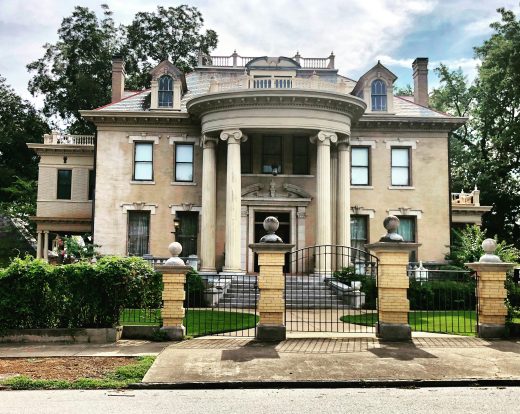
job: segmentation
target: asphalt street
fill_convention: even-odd
[[[40,414],[55,413],[123,413],[127,414],[156,413],[202,413],[208,414],[219,413],[263,413],[328,413],[397,413],[401,414],[414,413],[517,413],[520,396],[520,387],[476,387],[470,388],[371,389],[257,389],[239,390],[138,390],[116,391],[99,390],[91,391],[0,391],[0,414],[11,414],[36,413]]]

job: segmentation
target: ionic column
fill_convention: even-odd
[[[49,231],[44,231],[44,235],[43,254],[43,259],[46,261],[48,261],[48,249],[49,235]]]
[[[340,140],[337,147],[338,153],[338,175],[337,194],[336,199],[337,203],[336,238],[337,244],[341,246],[350,246],[350,158],[348,140]]]
[[[216,220],[216,149],[217,139],[205,136],[202,141],[203,151],[202,182],[202,199],[201,222],[201,248],[200,252],[201,262],[201,272],[216,272],[215,261]]]
[[[42,258],[42,231],[37,231],[37,246],[36,257],[37,259]]]
[[[247,140],[247,136],[243,134],[239,129],[222,131],[220,137],[223,141],[227,141],[227,169],[226,192],[226,220],[225,243],[225,261],[224,272],[238,273],[242,273],[241,264],[240,232],[241,218],[241,170],[240,143]]]
[[[317,148],[316,208],[317,212],[316,231],[316,245],[329,245],[332,243],[331,202],[331,162],[330,149],[331,143],[337,142],[337,135],[329,131],[320,131],[317,135],[311,138],[311,142],[316,142]],[[316,270],[320,273],[327,273],[331,271],[331,267],[332,251],[327,248],[321,248],[317,251],[316,264]]]

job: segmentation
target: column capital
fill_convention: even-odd
[[[337,134],[331,131],[319,131],[316,135],[311,137],[310,139],[312,143],[317,143],[317,145],[325,145],[330,146],[331,143],[335,143],[339,140]]]
[[[218,138],[205,135],[203,135],[200,142],[201,146],[203,149],[208,148],[215,148],[218,142]]]
[[[350,141],[348,136],[343,138],[338,141],[337,146],[338,151],[349,151]]]
[[[223,130],[220,135],[220,139],[224,141],[228,141],[228,145],[231,144],[239,144],[246,141],[248,137],[239,129],[232,129],[228,130]]]

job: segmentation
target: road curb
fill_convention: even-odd
[[[489,378],[473,379],[436,380],[379,380],[315,381],[234,381],[212,382],[186,382],[164,383],[137,383],[129,384],[129,389],[155,389],[159,390],[176,389],[267,389],[292,388],[420,388],[475,387],[516,387],[520,386],[520,378],[503,379]]]

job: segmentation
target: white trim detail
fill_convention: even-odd
[[[188,142],[192,143],[199,144],[201,138],[197,137],[191,137],[186,134],[179,134],[177,135],[168,135],[167,137],[170,145],[172,145],[177,142],[183,143],[184,142]]]
[[[388,209],[387,212],[389,215],[402,216],[414,216],[418,219],[421,219],[423,211],[419,209],[412,209],[408,207],[398,207],[400,208],[392,209]]]
[[[122,213],[127,215],[127,211],[131,210],[132,211],[150,211],[151,215],[155,215],[156,214],[156,210],[159,206],[156,204],[147,203],[142,201],[137,201],[139,202],[124,202],[120,204],[121,209],[122,207]]]
[[[369,209],[361,207],[355,206],[354,206],[350,208],[350,214],[353,215],[365,215],[369,217],[370,219],[374,219],[375,217],[375,209]]]
[[[193,203],[183,203],[179,204],[175,204],[175,205],[171,204],[168,206],[171,210],[170,211],[171,215],[175,215],[179,211],[195,211],[201,213],[202,209],[200,205],[196,205]]]
[[[159,145],[160,136],[151,136],[145,134],[147,133],[143,133],[140,135],[129,135],[128,138],[128,142],[131,144],[137,141],[153,141],[155,145]]]
[[[404,140],[400,138],[396,138],[398,139],[390,139],[384,140],[387,149],[391,149],[394,146],[406,146],[410,147],[415,150],[417,146],[418,140]]]
[[[370,147],[375,150],[377,142],[376,140],[360,137],[355,137],[350,139],[350,145],[353,146],[366,146]]]
[[[388,189],[391,190],[415,190],[415,187],[413,186],[388,186]]]

